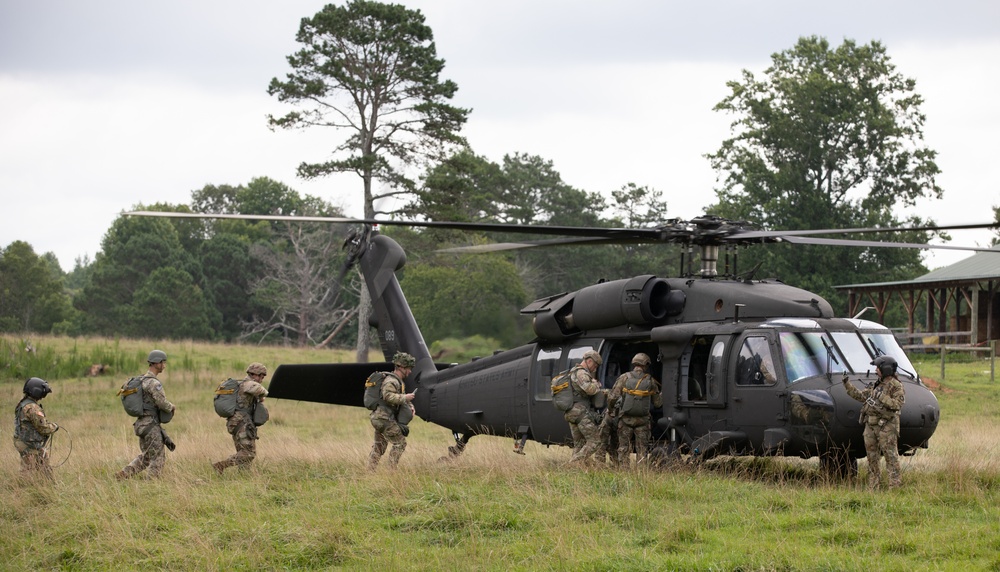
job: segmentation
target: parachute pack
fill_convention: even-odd
[[[621,414],[629,416],[641,416],[648,415],[650,411],[650,407],[651,397],[654,393],[652,386],[652,379],[647,373],[637,379],[630,373],[624,384],[623,391],[623,401]],[[631,388],[627,387],[629,380],[634,380],[636,384]]]
[[[381,389],[382,383],[387,373],[379,371],[371,374],[366,380],[363,401],[364,406],[370,410],[375,410],[382,400],[381,395]]]
[[[561,411],[567,411],[572,408],[574,402],[573,397],[573,392],[570,386],[571,382],[570,370],[566,370],[553,377],[551,381],[552,400],[555,408]]]
[[[214,403],[214,407],[216,412],[220,417],[229,418],[233,416],[237,409],[237,402],[238,392],[241,381],[230,378],[221,383],[215,392]]]
[[[142,386],[145,376],[137,376],[131,378],[125,382],[117,394],[121,398],[123,406],[127,414],[134,417],[139,417],[143,415],[143,393]]]

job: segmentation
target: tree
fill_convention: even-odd
[[[358,174],[362,181],[365,219],[376,216],[375,200],[412,192],[416,186],[407,169],[426,160],[439,160],[450,146],[464,143],[459,133],[470,111],[448,104],[458,89],[453,81],[439,79],[445,62],[437,56],[432,32],[419,10],[364,0],[350,0],[345,6],[328,5],[311,18],[303,18],[296,39],[303,47],[287,59],[292,69],[283,82],[273,77],[267,93],[301,108],[280,117],[269,116],[269,125],[280,128],[328,127],[347,130],[350,134],[334,147],[330,161],[299,164],[299,176],[310,178],[345,172]],[[359,321],[358,360],[366,360],[370,338],[370,302],[363,288]],[[385,183],[387,190],[376,196],[372,183],[377,179]]]
[[[69,318],[72,311],[69,298],[64,291],[61,270],[52,252],[39,257],[27,242],[15,241],[0,251],[0,331],[26,331],[48,333],[55,324]]]
[[[866,226],[887,227],[931,222],[914,216],[904,217],[900,211],[922,197],[941,197],[943,191],[936,183],[935,152],[922,145],[924,116],[920,111],[921,97],[915,93],[915,81],[899,75],[880,42],[860,46],[849,39],[833,50],[824,38],[802,37],[794,48],[773,55],[763,80],[744,69],[741,80],[726,83],[732,92],[714,108],[735,115],[731,128],[734,134],[713,154],[707,155],[724,185],[716,191],[719,202],[711,210],[725,217],[748,220],[765,229],[808,229]],[[848,248],[775,245],[751,250],[741,256],[741,269],[760,263],[762,272],[825,295],[836,305],[839,299],[832,287],[837,284],[903,279],[924,271],[918,251],[886,248],[857,250]],[[899,238],[912,242],[928,242],[929,233],[915,233]]]
[[[196,285],[189,272],[170,266],[162,266],[152,270],[140,288],[136,290],[128,307],[129,320],[122,325],[127,333],[133,337],[180,339],[211,339],[214,335],[211,318],[219,313],[207,303],[200,288]]]
[[[196,285],[203,280],[200,262],[184,249],[175,226],[166,219],[121,216],[114,221],[102,240],[102,247],[91,266],[89,282],[74,300],[74,305],[84,313],[84,327],[86,331],[106,335],[120,334],[123,330],[141,334],[142,324],[134,321],[139,319],[133,304],[136,293],[145,287],[149,293],[157,291],[147,286],[151,273],[158,268],[168,267],[187,274],[191,283]],[[158,298],[165,304],[173,303],[167,298]]]

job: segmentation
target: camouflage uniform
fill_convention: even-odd
[[[46,419],[42,406],[39,402],[26,394],[15,408],[15,418],[13,443],[20,455],[22,472],[39,471],[47,477],[51,477],[51,467],[49,463],[48,453],[44,447],[50,435],[58,430],[58,425]]]
[[[264,386],[249,375],[241,381],[238,389],[236,411],[227,421],[226,426],[228,432],[232,437],[236,453],[225,460],[212,464],[220,475],[229,466],[246,467],[256,458],[257,427],[254,423],[252,416],[254,406],[263,400],[268,394]]]
[[[885,458],[887,471],[889,475],[889,486],[893,487],[901,485],[900,467],[898,456],[898,439],[900,423],[900,411],[905,399],[904,389],[899,379],[894,374],[882,378],[870,387],[860,390],[847,381],[846,375],[844,386],[849,396],[866,404],[861,409],[861,420],[866,424],[863,435],[869,470],[869,487],[874,488],[882,485],[882,476],[880,464],[880,456]]]
[[[593,397],[602,390],[601,385],[583,365],[578,365],[570,371],[570,387],[573,392],[574,404],[563,416],[569,424],[574,444],[574,450],[570,462],[585,462],[596,453],[601,445],[598,414],[593,405]]]
[[[402,380],[395,372],[386,372],[381,387],[381,396],[382,400],[370,414],[370,421],[374,429],[374,442],[370,452],[368,466],[369,470],[375,470],[389,443],[393,445],[388,458],[389,467],[395,467],[406,448],[406,439],[402,429],[397,420],[397,414],[400,407],[412,407],[406,398],[405,386]]]
[[[137,418],[133,425],[135,435],[139,437],[140,454],[136,457],[116,475],[119,479],[132,477],[148,467],[150,477],[158,477],[165,463],[164,436],[161,426],[160,416],[161,412],[171,414],[175,411],[175,406],[167,400],[161,383],[152,371],[148,371],[143,377],[142,385],[143,397],[143,415]]]
[[[646,413],[639,415],[632,415],[625,411],[620,414],[618,426],[618,463],[626,466],[630,464],[631,454],[634,440],[637,462],[642,461],[648,453],[652,437],[651,432],[651,417],[648,405],[650,400],[655,407],[662,407],[662,399],[659,382],[645,371],[644,367],[633,363],[633,369],[629,372],[621,375],[616,381],[609,398],[609,403],[621,410],[626,399],[625,394],[630,392],[633,397],[644,401],[647,405],[643,408]]]

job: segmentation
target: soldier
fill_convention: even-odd
[[[21,473],[38,471],[51,479],[52,475],[47,452],[45,446],[50,436],[59,429],[58,425],[47,420],[40,401],[52,391],[47,382],[37,377],[32,377],[25,382],[23,389],[24,398],[15,407],[14,432],[13,441],[21,459]]]
[[[176,406],[167,400],[161,383],[157,377],[166,367],[167,356],[162,350],[152,350],[149,354],[147,360],[149,367],[141,382],[143,409],[142,415],[137,418],[133,425],[135,435],[139,437],[140,454],[114,476],[120,480],[129,478],[148,468],[150,477],[158,477],[165,463],[164,445],[173,451],[174,444],[163,432],[161,422],[169,421],[176,410]]]
[[[618,463],[626,467],[630,466],[631,453],[634,441],[637,463],[642,462],[648,453],[651,439],[651,422],[650,403],[656,407],[662,407],[662,399],[659,382],[649,374],[651,360],[646,353],[636,353],[631,362],[632,370],[618,377],[611,391],[608,404],[620,411],[618,427]]]
[[[374,440],[369,457],[368,467],[371,472],[375,470],[389,443],[393,445],[389,455],[388,462],[390,467],[396,467],[406,447],[406,434],[409,430],[401,426],[397,419],[401,407],[408,407],[411,413],[415,413],[412,403],[415,393],[405,393],[404,379],[410,374],[415,364],[415,358],[408,353],[398,352],[393,357],[394,370],[385,374],[381,382],[380,398],[376,407],[370,414],[370,421],[374,429]]]
[[[600,430],[598,426],[599,418],[594,405],[594,396],[603,391],[601,385],[594,376],[598,368],[602,363],[602,358],[598,352],[591,350],[584,353],[582,361],[570,371],[570,388],[573,392],[573,405],[563,416],[569,424],[574,443],[574,452],[570,460],[571,463],[585,463],[600,449]]]
[[[246,370],[247,376],[239,384],[236,399],[236,410],[226,423],[227,432],[232,435],[236,453],[225,460],[213,463],[214,468],[219,475],[223,474],[225,468],[232,466],[243,467],[249,466],[256,456],[257,427],[253,420],[253,410],[256,404],[263,402],[268,393],[261,383],[268,373],[265,365],[255,362],[249,365]]]
[[[887,355],[877,356],[871,363],[876,369],[878,380],[871,386],[860,391],[850,383],[845,372],[843,382],[848,395],[857,400],[863,402],[859,422],[866,424],[863,434],[869,470],[868,483],[869,488],[873,489],[882,485],[882,476],[879,457],[884,457],[889,475],[889,487],[898,487],[901,483],[897,444],[900,424],[900,412],[905,400],[904,388],[896,375],[898,364],[895,359]]]

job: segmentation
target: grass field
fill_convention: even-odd
[[[1,570],[395,570],[1000,570],[1000,383],[989,383],[989,363],[958,358],[948,362],[947,382],[937,391],[943,418],[928,450],[903,459],[904,486],[891,492],[868,493],[862,484],[826,482],[818,473],[816,460],[723,459],[698,468],[685,466],[662,472],[567,469],[568,450],[528,443],[525,456],[513,455],[509,439],[477,437],[458,461],[439,462],[452,440],[449,431],[416,419],[399,470],[364,470],[372,433],[365,410],[270,399],[271,421],[261,429],[257,460],[251,470],[216,476],[209,463],[232,454],[231,439],[211,405],[212,391],[222,378],[240,373],[250,361],[278,364],[352,360],[350,353],[268,347],[93,339],[31,338],[35,352],[24,354],[24,338],[0,337],[0,402],[8,403],[8,419],[0,427],[0,542]],[[115,393],[125,377],[144,371],[145,354],[155,345],[171,356],[163,379],[168,398],[179,407],[168,429],[178,445],[160,479],[117,482],[112,475],[138,453],[137,439]],[[43,401],[48,416],[65,428],[53,441],[54,483],[38,483],[19,477],[17,453],[10,444],[11,415],[25,377],[45,372],[55,392]],[[89,363],[112,363],[112,374],[94,378],[81,377]],[[923,376],[938,377],[938,360],[918,364]]]

